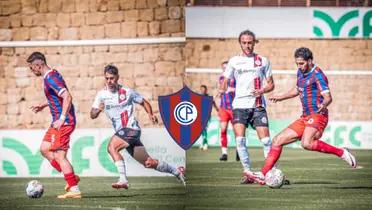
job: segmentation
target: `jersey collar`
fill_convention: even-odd
[[[312,69],[308,72],[307,73],[303,73],[303,75],[307,75],[311,73],[316,69],[316,65],[314,65]]]

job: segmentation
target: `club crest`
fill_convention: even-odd
[[[211,96],[207,96],[201,95],[192,91],[186,85],[182,89],[175,93],[169,95],[163,96],[159,96],[158,99],[160,113],[165,126],[168,132],[172,138],[179,146],[185,150],[189,149],[196,141],[198,139],[206,125],[210,117],[213,99]]]

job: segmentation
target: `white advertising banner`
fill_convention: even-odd
[[[39,177],[60,176],[60,174],[54,170],[46,159],[42,157],[39,151],[39,147],[46,130],[0,130],[0,177],[24,177],[35,176]],[[114,133],[113,129],[76,129],[71,136],[70,147],[68,157],[74,168],[75,173],[84,176],[118,176],[116,168],[107,152],[107,145],[110,138]],[[186,160],[185,151],[174,142],[164,128],[149,128],[147,129],[142,129],[141,141],[145,146],[149,155],[156,159],[163,160],[174,166],[185,166]],[[126,162],[127,176],[166,176],[167,174],[158,172],[152,169],[147,169],[135,160],[123,149],[122,153]]]
[[[372,8],[355,8],[351,7],[339,8],[318,8],[314,7],[308,8],[278,7],[256,7],[252,8],[246,7],[186,7],[186,38],[237,38],[241,31],[248,29],[256,33],[258,38],[363,38],[372,38]]]

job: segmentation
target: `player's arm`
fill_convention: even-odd
[[[158,119],[157,118],[153,113],[153,111],[151,105],[147,100],[143,99],[141,103],[138,103],[144,108],[153,124],[157,124],[158,123]]]
[[[101,103],[100,108],[93,108],[92,106],[90,113],[90,118],[92,119],[96,119],[99,115],[103,109],[103,103],[102,105]]]
[[[213,99],[213,106],[216,110],[218,113],[219,109],[215,101]]]
[[[327,93],[322,93],[323,98],[323,102],[317,107],[319,108],[317,112],[319,113],[325,109],[330,105],[332,101],[332,97],[330,92],[325,92]]]
[[[48,102],[44,102],[37,105],[33,106],[30,107],[30,109],[35,113],[37,113],[41,111],[46,107],[48,106]]]
[[[297,87],[295,87],[293,88],[287,92],[271,96],[270,98],[269,96],[269,100],[273,102],[274,103],[295,97],[299,95],[299,91],[298,91]]]
[[[64,123],[66,118],[66,116],[71,107],[72,103],[72,97],[68,90],[66,88],[61,94],[60,92],[60,97],[61,97],[63,101],[62,104],[62,111],[59,119],[57,120],[53,123],[53,127],[59,130]]]
[[[268,93],[274,90],[275,86],[273,77],[271,76],[266,79],[266,84],[263,88],[259,89],[253,91],[253,95],[256,97],[258,97],[266,93]]]
[[[92,119],[96,119],[98,117],[102,110],[104,110],[104,105],[103,101],[102,101],[100,96],[100,92],[98,92],[94,100],[90,113],[90,118]]]

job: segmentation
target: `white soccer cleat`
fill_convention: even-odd
[[[257,183],[261,185],[265,185],[265,176],[261,173],[263,172],[254,172],[246,171],[245,173],[244,171],[243,179],[244,177],[247,181],[246,183],[242,183],[244,184]]]
[[[177,179],[182,182],[182,183],[186,188],[186,183],[185,178],[186,180],[185,173],[185,168],[181,166],[177,168],[178,173],[179,172],[177,176],[176,174]]]
[[[343,151],[344,151],[342,156],[341,158],[347,162],[352,168],[356,168],[357,166],[357,162],[354,156],[348,149],[344,148],[343,147]]]
[[[122,189],[122,188],[124,189],[128,189],[129,187],[129,186],[128,182],[121,182],[119,181],[115,183],[112,183],[112,188],[118,189]]]

